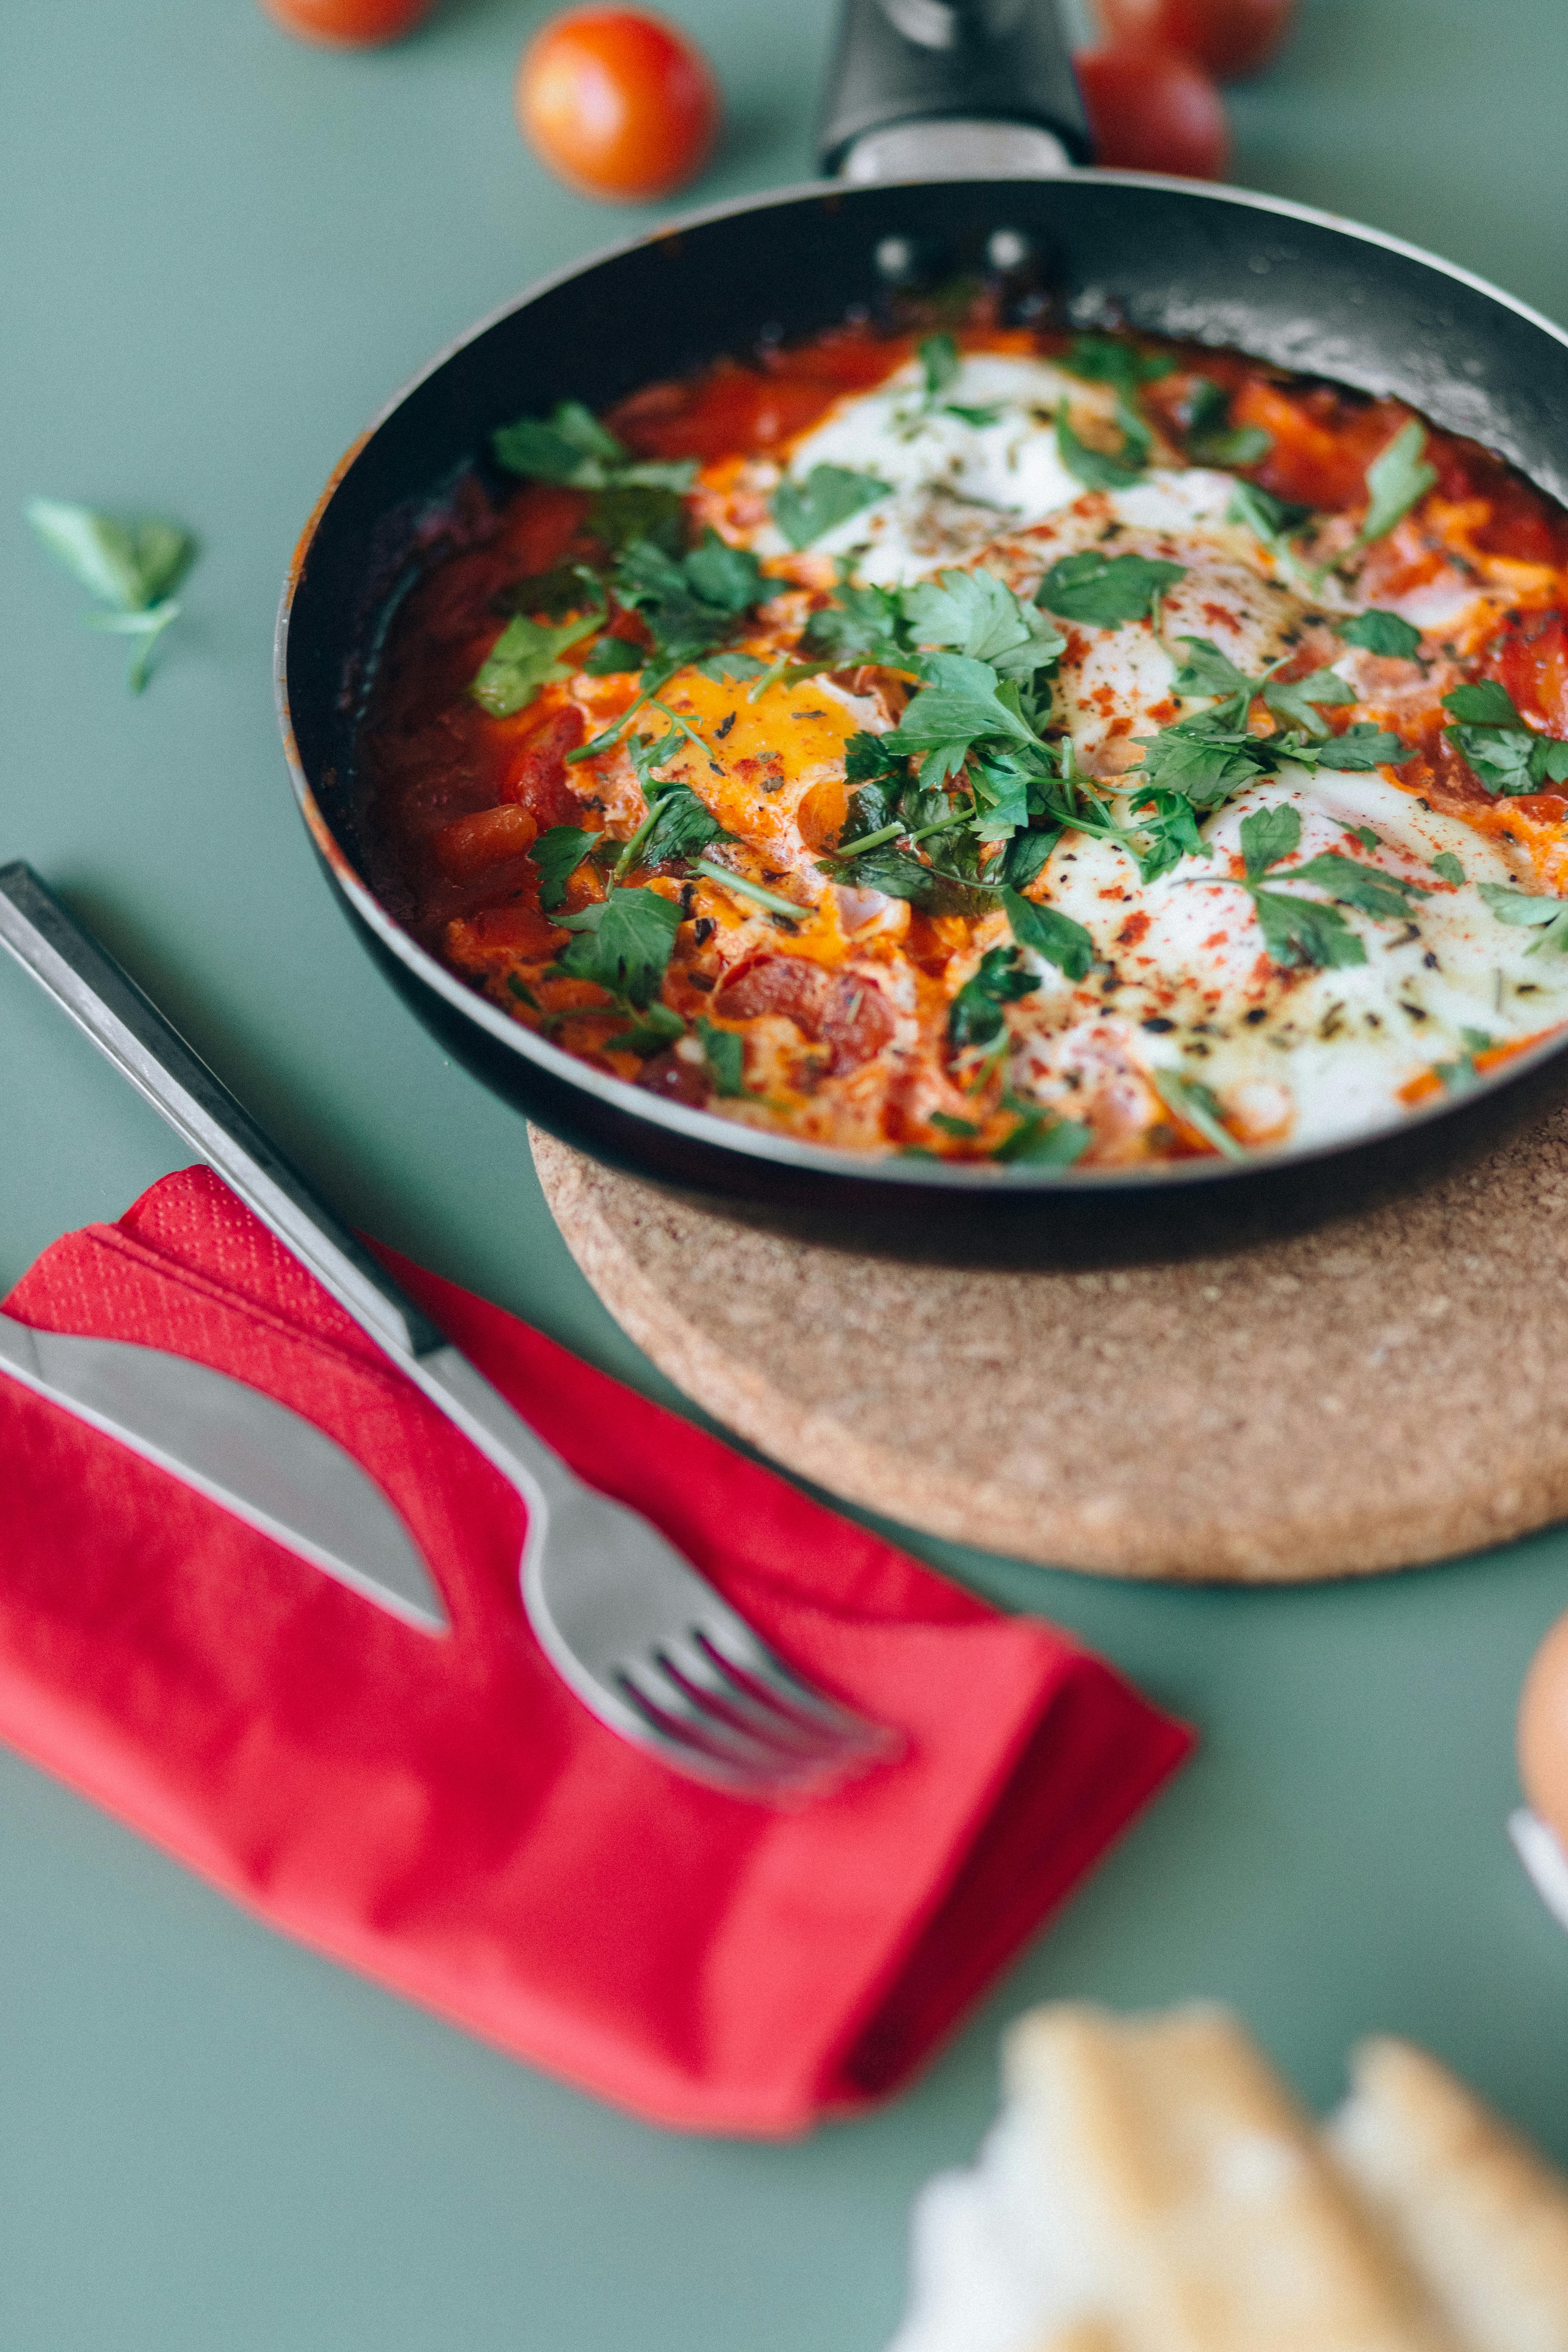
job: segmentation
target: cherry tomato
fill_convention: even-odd
[[[1229,130],[1222,100],[1213,82],[1197,66],[1170,51],[1150,47],[1115,44],[1076,57],[1075,67],[1100,163],[1115,168],[1144,170],[1203,179],[1220,178],[1229,156]]]
[[[567,13],[544,26],[522,54],[516,84],[516,108],[524,136],[553,172],[584,192],[603,199],[637,202],[665,196],[695,176],[710,151],[721,111],[717,84],[702,53],[672,26],[651,15],[625,9],[591,7]]]
[[[1175,50],[1222,80],[1249,76],[1260,69],[1279,47],[1289,28],[1295,0],[1098,0],[1100,18],[1108,40],[1158,46]]]
[[[376,46],[395,41],[413,30],[431,11],[436,0],[261,0],[266,12],[285,30],[302,39],[326,46],[352,47]]]

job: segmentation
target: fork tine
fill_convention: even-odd
[[[831,1698],[803,1679],[763,1643],[743,1620],[727,1612],[710,1613],[698,1629],[699,1636],[720,1665],[746,1678],[787,1713],[834,1736],[842,1744],[869,1757],[889,1757],[904,1744],[891,1729],[874,1723]]]
[[[673,1745],[685,1748],[753,1781],[772,1781],[790,1777],[790,1759],[744,1730],[709,1713],[657,1660],[637,1659],[625,1662],[618,1675],[623,1690],[657,1731]]]
[[[662,1646],[661,1656],[700,1704],[710,1704],[775,1749],[804,1759],[828,1758],[847,1746],[834,1727],[805,1720],[745,1683],[698,1630]]]

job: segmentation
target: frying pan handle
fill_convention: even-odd
[[[1092,144],[1057,0],[843,0],[837,51],[825,93],[818,143],[824,171],[855,180],[968,173],[1048,173],[1092,160]]]
[[[0,866],[0,940],[114,1065],[363,1328],[396,1360],[407,1366],[446,1345],[442,1336],[275,1146],[140,989],[22,861]]]

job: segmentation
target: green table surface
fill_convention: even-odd
[[[1497,1554],[1363,1587],[1258,1595],[1113,1587],[911,1538],[914,1549],[991,1596],[1070,1625],[1203,1729],[1203,1752],[913,2090],[873,2118],[783,2147],[665,2137],[529,2071],[265,1930],[59,1785],[0,1752],[0,2342],[11,2352],[393,2352],[764,2347],[771,2352],[875,2352],[900,2308],[908,2200],[924,2175],[970,2155],[994,2105],[998,2028],[1026,2003],[1068,1994],[1132,2006],[1206,1994],[1234,2001],[1311,2101],[1337,2095],[1347,2045],[1368,2029],[1417,2035],[1566,2158],[1568,1940],[1542,1910],[1506,1843],[1514,1697],[1532,1644],[1568,1600],[1568,1543],[1551,1532]],[[590,1294],[542,1208],[521,1121],[445,1059],[371,968],[318,878],[284,779],[268,677],[273,608],[290,543],[340,449],[426,355],[533,278],[642,225],[564,192],[521,148],[509,110],[511,66],[541,0],[448,0],[421,37],[380,55],[331,56],[289,43],[246,0],[9,0],[0,24],[0,858],[22,853],[73,899],[254,1108],[356,1220],[657,1395],[670,1393]],[[1239,182],[1337,209],[1449,254],[1559,318],[1568,317],[1562,104],[1568,67],[1563,0],[1307,0],[1289,54],[1234,102]],[[111,1215],[184,1156],[167,1131],[11,966],[0,971],[0,1282],[69,1226]],[[163,669],[142,702],[126,698],[119,647],[78,631],[79,593],[29,544],[16,510],[34,491],[184,516],[206,548]],[[701,201],[803,178],[831,0],[683,0],[726,85],[729,128]]]

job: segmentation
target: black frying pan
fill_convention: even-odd
[[[387,611],[439,541],[442,501],[498,426],[571,395],[599,410],[642,385],[774,338],[801,339],[886,296],[888,270],[987,271],[1023,254],[1058,316],[1208,341],[1408,404],[1504,455],[1543,489],[1568,503],[1568,336],[1492,287],[1399,242],[1286,203],[1153,176],[1068,170],[1087,142],[1052,0],[851,0],[825,121],[824,152],[842,179],[700,213],[541,284],[431,363],[345,458],[304,534],[283,596],[276,652],[280,712],[300,805],[340,900],[384,971],[447,1050],[533,1120],[610,1164],[831,1242],[978,1257],[1170,1255],[1305,1222],[1448,1165],[1568,1091],[1568,1045],[1540,1046],[1476,1090],[1412,1116],[1395,1129],[1313,1152],[1083,1172],[859,1158],[719,1120],[598,1072],[506,1017],[412,940],[368,887],[354,740]]]

